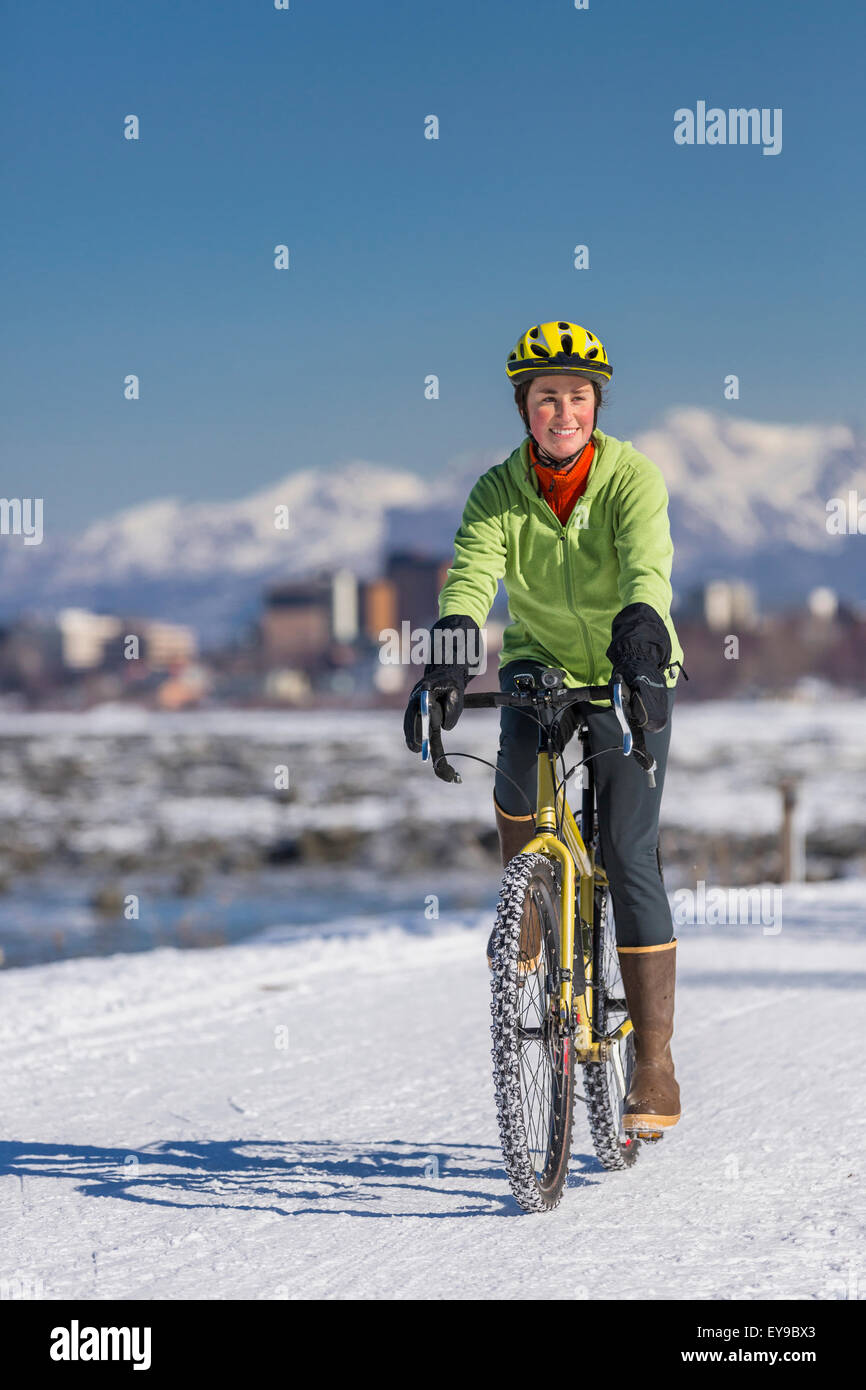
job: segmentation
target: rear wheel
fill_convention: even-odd
[[[584,1080],[590,1131],[596,1154],[606,1170],[624,1169],[634,1163],[640,1148],[638,1140],[623,1129],[623,1113],[634,1067],[634,1034],[630,1031],[623,1040],[612,1044],[607,1059],[584,1066]],[[596,1036],[609,1036],[629,1017],[621,975],[608,889],[597,883],[594,894],[593,949],[593,976],[595,987],[593,1024]]]
[[[574,1045],[571,1033],[561,1036],[558,1025],[558,976],[560,945],[560,900],[552,863],[542,854],[519,854],[509,863],[503,879],[492,943],[492,1058],[498,1118],[505,1165],[514,1195],[526,1212],[548,1211],[559,1204],[567,1177],[573,1119],[574,1083]]]

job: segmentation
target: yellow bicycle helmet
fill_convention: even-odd
[[[612,378],[612,369],[601,341],[592,332],[572,322],[556,321],[533,326],[520,338],[509,356],[506,368],[509,378],[516,384],[552,372],[570,372],[585,376],[603,385]]]

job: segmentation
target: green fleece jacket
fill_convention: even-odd
[[[465,613],[483,629],[502,578],[504,582],[512,621],[504,634],[499,666],[519,658],[537,660],[564,670],[566,687],[608,683],[613,672],[606,652],[615,615],[629,604],[643,602],[655,609],[665,623],[672,641],[671,663],[683,660],[683,652],[670,616],[673,547],[669,529],[667,488],[659,468],[627,442],[594,430],[596,451],[584,490],[564,527],[540,493],[527,439],[502,463],[483,473],[471,490],[455,540],[455,555],[439,597],[439,617]],[[678,668],[668,668],[667,685],[676,685]]]

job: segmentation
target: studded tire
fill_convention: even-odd
[[[640,1150],[638,1138],[625,1134],[622,1123],[624,1103],[634,1065],[634,1036],[631,1032],[619,1047],[619,1069],[613,1059],[598,1063],[588,1063],[583,1069],[587,1114],[594,1150],[603,1167],[610,1171],[625,1169],[634,1163]],[[593,970],[597,986],[594,1023],[597,1033],[602,1034],[617,1027],[627,1015],[611,916],[609,890],[597,885],[594,896],[593,953]]]

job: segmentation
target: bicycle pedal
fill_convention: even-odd
[[[664,1130],[659,1130],[655,1131],[648,1130],[644,1131],[632,1131],[632,1136],[640,1138],[643,1142],[650,1143],[655,1143],[661,1140],[664,1136]]]

